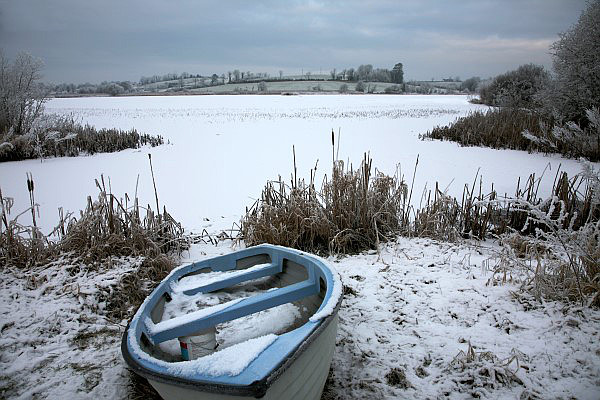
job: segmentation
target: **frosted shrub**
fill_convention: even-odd
[[[516,70],[505,73],[495,77],[489,85],[480,86],[480,96],[483,103],[487,105],[505,107],[535,109],[541,107],[541,105],[537,98],[537,94],[547,86],[549,81],[549,74],[542,66],[531,64],[521,66]]]
[[[600,0],[588,1],[586,8],[581,15],[577,23],[565,32],[559,34],[560,39],[551,45],[555,78],[547,99],[547,108],[558,111],[562,117],[568,120],[580,121],[585,118],[584,110],[600,107],[600,81],[599,77],[600,59],[600,12]]]
[[[533,276],[523,285],[539,299],[546,298],[575,301],[595,306],[600,306],[600,184],[599,171],[594,169],[591,163],[584,162],[579,186],[584,188],[583,192],[578,192],[574,189],[576,180],[572,181],[568,184],[570,195],[565,196],[563,191],[557,192],[545,202],[536,204],[523,200],[513,200],[513,208],[525,211],[527,215],[525,226],[520,230],[502,236],[503,243],[510,248],[508,252],[511,264],[528,267]],[[531,262],[526,263],[513,252],[516,242],[524,254]],[[533,234],[526,236],[522,234],[533,227]]]
[[[558,141],[563,142],[571,156],[584,156],[594,161],[600,160],[600,110],[597,108],[592,108],[585,111],[588,122],[588,126],[583,128],[579,125],[571,121],[561,125],[555,125],[552,130],[552,133]]]
[[[12,64],[0,50],[0,134],[10,131],[15,135],[21,135],[28,132],[34,123],[43,113],[43,106],[47,98],[47,91],[40,82],[41,76],[42,62],[26,53],[19,53]]]

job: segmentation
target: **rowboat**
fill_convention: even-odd
[[[128,325],[122,339],[121,350],[126,363],[137,374],[147,379],[164,399],[229,399],[252,398],[275,399],[320,399],[333,356],[338,323],[338,312],[342,298],[342,285],[337,272],[319,257],[293,249],[265,244],[183,266],[172,271],[145,300]]]

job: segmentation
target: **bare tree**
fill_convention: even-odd
[[[370,63],[366,65],[360,65],[357,70],[356,72],[358,76],[358,80],[367,81],[371,80],[371,75],[373,71],[373,67]]]
[[[47,94],[40,82],[43,63],[39,60],[26,53],[19,53],[12,65],[0,50],[0,134],[11,129],[15,135],[21,135],[27,133],[36,119],[43,113],[43,105],[47,98]]]

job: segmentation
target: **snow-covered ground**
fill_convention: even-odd
[[[494,276],[495,250],[493,244],[469,244],[455,245],[424,239],[399,238],[396,242],[383,245],[380,251],[328,260],[341,274],[345,288],[331,378],[327,388],[328,398],[430,398],[466,399],[470,398],[595,399],[600,398],[600,311],[552,302],[540,304],[519,294],[517,282],[500,284],[501,276]],[[126,321],[113,325],[102,317],[103,303],[98,303],[98,294],[132,268],[136,260],[114,260],[115,269],[102,272],[88,272],[59,264],[26,272],[3,272],[0,284],[0,396],[4,398],[75,399],[99,398],[126,399],[131,392],[131,381],[120,352],[120,340]],[[182,262],[212,257],[232,251],[230,242],[217,245],[195,245]],[[250,339],[270,332],[243,331]]]
[[[114,194],[134,193],[138,174],[141,203],[155,204],[147,153],[151,153],[160,202],[189,230],[215,233],[232,225],[259,194],[266,180],[292,172],[292,144],[295,148],[299,176],[306,176],[318,158],[321,176],[331,168],[331,130],[341,130],[339,157],[357,164],[368,150],[380,170],[393,175],[398,164],[409,182],[419,154],[414,201],[418,204],[423,187],[438,183],[451,194],[460,196],[465,183],[471,184],[479,167],[485,191],[493,182],[497,192],[513,194],[517,179],[546,171],[539,194],[548,193],[558,166],[572,174],[579,172],[578,162],[554,156],[478,148],[462,148],[450,142],[419,141],[418,134],[479,108],[462,96],[222,96],[52,99],[47,111],[71,114],[97,127],[116,127],[163,135],[171,144],[155,148],[69,158],[0,163],[0,185],[4,196],[15,197],[15,215],[29,205],[25,172],[33,172],[42,228],[47,232],[57,221],[57,207],[76,212],[85,206],[86,196],[98,193],[93,180],[102,174],[109,179]],[[496,284],[492,270],[495,263],[495,245],[437,243],[432,240],[399,238],[374,253],[328,259],[339,271],[346,287],[328,395],[338,398],[559,398],[600,399],[600,311],[554,303],[539,304],[518,293],[518,281]],[[131,380],[120,354],[120,340],[126,321],[114,324],[102,317],[106,289],[134,267],[139,260],[114,260],[112,270],[91,271],[61,262],[26,272],[5,267],[0,274],[0,398],[127,398]],[[232,251],[228,242],[217,245],[195,244],[181,262],[199,260]],[[27,224],[27,214],[19,220]]]
[[[340,315],[341,322],[333,365],[333,393],[343,398],[376,398],[487,398],[556,399],[561,398],[600,399],[600,311],[568,306],[555,302],[539,304],[519,292],[517,282],[501,284],[503,276],[494,276],[493,269],[497,261],[493,245],[455,245],[423,239],[402,239],[383,247],[378,254],[366,254],[337,260],[334,264],[341,273],[348,289]],[[405,374],[395,387],[385,377],[395,367]]]

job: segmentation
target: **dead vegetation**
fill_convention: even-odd
[[[402,369],[394,367],[385,375],[386,380],[389,385],[397,387],[403,389],[407,389],[412,387],[412,384],[408,380],[405,373]]]
[[[28,176],[31,204],[29,208],[12,219],[10,213],[13,203],[12,199],[1,196],[2,208],[0,238],[0,262],[3,268],[30,269],[48,264],[59,259],[69,259],[73,275],[82,268],[95,270],[110,268],[114,259],[121,257],[138,257],[141,261],[135,270],[122,276],[116,286],[107,293],[101,295],[99,301],[107,301],[106,316],[117,321],[129,318],[131,314],[155,286],[168,274],[175,264],[173,256],[188,248],[189,242],[180,224],[172,218],[163,205],[162,212],[157,212],[149,205],[142,207],[136,193],[131,199],[127,193],[120,199],[111,192],[110,181],[102,177],[95,182],[99,192],[95,201],[89,196],[86,208],[78,217],[60,212],[61,217],[58,226],[48,235],[43,235],[37,226],[36,217],[38,206],[35,202],[33,177]],[[17,219],[31,212],[32,225],[21,224]],[[156,194],[156,210],[160,210],[158,198]]]
[[[353,165],[345,166],[343,161],[337,160],[333,163],[332,175],[329,180],[326,175],[320,190],[315,189],[316,166],[310,173],[309,183],[297,178],[295,166],[290,185],[281,180],[267,183],[260,198],[247,212],[241,223],[241,234],[247,245],[269,243],[321,253],[355,253],[362,250],[375,248],[378,243],[389,239],[400,230],[403,221],[397,217],[403,214],[407,203],[407,186],[399,177],[389,177],[377,171],[373,174],[372,160],[366,153],[360,167],[354,171]]]
[[[87,154],[91,155],[98,153],[115,152],[148,145],[153,147],[164,144],[164,137],[139,133],[134,129],[128,131],[116,129],[97,129],[89,125],[83,125],[77,122],[71,117],[62,117],[51,115],[45,115],[36,119],[27,134],[16,134],[10,129],[0,135],[0,162],[37,158],[60,157],[72,157]]]
[[[467,116],[459,118],[453,123],[447,126],[436,127],[422,136],[422,138],[454,141],[464,146],[482,146],[500,149],[509,149],[524,150],[529,152],[558,153],[568,157],[575,158],[584,157],[592,161],[600,160],[600,112],[597,108],[586,110],[588,123],[584,128],[572,122],[562,122],[551,115],[525,109],[510,108],[496,108],[485,111],[476,111]]]
[[[540,114],[517,108],[499,108],[486,111],[476,111],[464,117],[459,118],[453,123],[447,126],[436,127],[422,136],[425,138],[454,141],[464,146],[482,146],[494,148],[503,148],[523,150],[548,151],[548,149],[541,146],[537,146],[521,134],[526,129],[537,137],[544,138],[548,133],[549,129],[552,125],[552,121],[543,118]]]
[[[133,256],[143,256],[149,258],[156,258],[160,255],[179,250],[187,247],[187,243],[183,236],[183,229],[179,223],[173,219],[164,206],[162,213],[157,213],[148,205],[142,208],[137,197],[131,200],[127,194],[122,198],[118,198],[107,189],[105,180],[103,176],[95,182],[99,190],[99,194],[95,202],[89,195],[86,208],[81,214],[79,219],[68,217],[67,222],[61,221],[57,233],[61,239],[59,244],[60,250],[67,253],[76,254],[90,264],[100,262],[108,257]]]
[[[453,370],[455,377],[453,381],[458,388],[470,390],[472,398],[486,398],[490,396],[490,391],[503,386],[524,386],[524,382],[519,378],[518,374],[520,370],[528,371],[529,367],[527,365],[527,356],[514,348],[509,357],[505,359],[500,359],[493,353],[489,351],[476,351],[469,341],[467,351],[461,350],[455,357],[449,365],[448,370]]]
[[[557,173],[551,196],[546,199],[538,198],[536,188],[538,182],[530,178],[524,191],[517,191],[520,196],[502,201],[507,204],[501,216],[506,226],[497,235],[501,248],[490,284],[504,283],[510,280],[513,271],[523,272],[522,289],[532,295],[538,302],[545,299],[579,303],[596,307],[600,306],[600,204],[599,200],[600,188],[598,173],[591,164],[584,163],[582,173],[571,178],[565,173]]]
[[[141,208],[137,197],[130,203],[127,193],[123,199],[119,199],[106,188],[104,176],[95,181],[99,190],[98,198],[94,201],[89,195],[86,209],[80,212],[80,216],[62,215],[58,225],[49,235],[43,235],[37,226],[35,217],[38,207],[33,197],[33,179],[28,180],[32,202],[31,207],[15,217],[10,217],[13,200],[0,195],[3,204],[2,211],[2,229],[0,233],[0,258],[2,265],[23,268],[50,263],[58,254],[82,261],[91,266],[100,264],[111,257],[128,256],[142,256],[153,259],[173,251],[177,252],[187,248],[187,241],[183,235],[183,229],[179,223],[173,219],[164,207],[162,213],[157,213],[149,206]],[[32,225],[24,225],[18,222],[18,218],[31,211],[32,217]]]
[[[408,187],[403,176],[390,177],[377,171],[373,174],[372,159],[365,155],[358,170],[333,157],[331,178],[325,177],[320,189],[315,188],[316,165],[311,171],[308,183],[298,178],[295,165],[289,184],[281,180],[267,183],[260,198],[247,211],[241,222],[240,238],[248,245],[271,243],[313,252],[348,254],[370,249],[377,249],[380,242],[388,241],[398,235],[425,237],[446,241],[497,238],[505,245],[498,268],[503,269],[536,264],[535,268],[529,272],[532,277],[528,284],[538,298],[559,298],[563,300],[587,302],[596,306],[600,305],[600,225],[600,210],[598,172],[589,164],[581,174],[570,178],[559,169],[555,175],[551,198],[544,199],[537,196],[542,176],[530,175],[525,182],[517,181],[515,196],[499,196],[492,185],[491,192],[484,192],[478,173],[470,186],[465,185],[460,201],[442,192],[436,183],[435,189],[423,193],[419,208],[412,207],[413,185]]]

